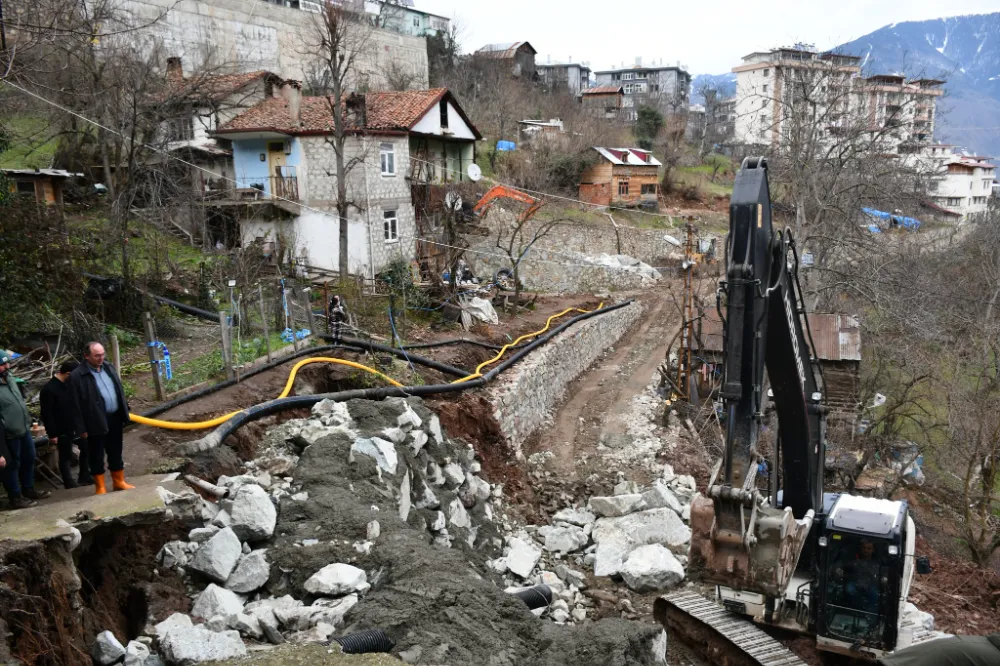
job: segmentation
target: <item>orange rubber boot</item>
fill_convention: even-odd
[[[112,471],[111,474],[113,482],[113,490],[115,491],[135,489],[135,486],[127,483],[124,478],[124,473],[123,469],[118,471]]]
[[[96,495],[101,495],[106,494],[105,478],[104,473],[100,475],[94,475],[93,477],[95,484],[96,489],[95,492]]]

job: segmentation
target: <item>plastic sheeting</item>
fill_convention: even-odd
[[[467,312],[471,316],[484,322],[495,325],[499,323],[499,318],[497,313],[489,300],[477,297],[473,297],[467,301],[463,301],[461,305],[463,312]]]

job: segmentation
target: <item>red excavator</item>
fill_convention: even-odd
[[[507,198],[529,205],[518,218],[518,224],[527,221],[544,205],[542,201],[522,191],[503,185],[496,185],[485,194],[474,207],[473,212],[478,217],[484,216],[496,200],[502,198]]]

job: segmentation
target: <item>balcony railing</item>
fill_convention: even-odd
[[[218,201],[258,201],[281,200],[299,201],[298,181],[296,175],[282,175],[266,177],[239,177],[235,179],[210,179],[202,182],[202,194],[205,200]]]

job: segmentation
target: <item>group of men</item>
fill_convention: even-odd
[[[57,374],[45,385],[40,394],[41,418],[50,442],[57,447],[60,472],[65,488],[94,483],[98,494],[106,494],[105,459],[111,474],[113,491],[135,488],[124,480],[123,429],[129,418],[128,406],[120,380],[112,367],[105,359],[105,349],[99,342],[90,342],[84,348],[82,364],[72,360],[62,363]],[[0,351],[0,475],[12,509],[28,508],[51,495],[48,491],[36,489],[34,481],[36,451],[32,433],[32,420],[18,382],[10,372],[10,359]],[[73,444],[79,447],[79,476],[74,480],[71,469]]]

